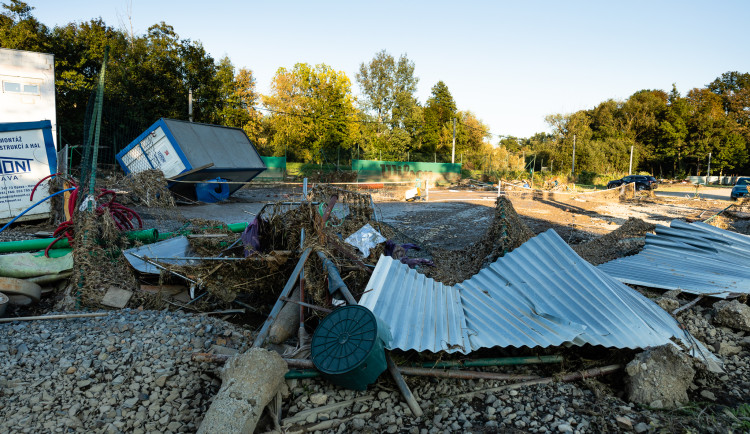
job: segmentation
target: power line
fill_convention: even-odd
[[[254,110],[264,111],[276,114],[299,117],[301,118],[322,119],[326,119],[326,117],[321,115],[313,115],[301,113],[293,113],[261,107],[251,106]],[[478,131],[489,136],[495,136],[501,139],[505,137],[511,137],[507,135],[498,134],[479,128],[471,126],[456,118],[457,123],[473,130]],[[391,125],[391,122],[383,121],[377,121],[353,119],[346,118],[342,121],[347,123],[370,124],[374,124]],[[427,123],[423,121],[417,123],[423,126]]]

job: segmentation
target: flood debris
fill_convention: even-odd
[[[421,275],[388,257],[381,257],[360,303],[370,309],[391,327],[393,338],[391,349],[468,353],[482,348],[503,347],[527,348],[567,345],[599,345],[612,348],[643,348],[675,343],[713,370],[720,371],[720,361],[683,329],[676,320],[650,300],[584,261],[551,229],[523,244],[471,278],[454,286],[447,286]]]
[[[647,234],[644,248],[640,253],[601,264],[598,268],[624,283],[668,290],[680,289],[684,292],[695,294],[709,294],[717,298],[727,298],[736,293],[750,293],[750,272],[746,267],[738,266],[736,262],[750,254],[750,236],[727,231],[701,222],[688,223],[678,220],[672,220],[669,227],[659,225],[655,227],[655,234]]]
[[[264,409],[278,393],[284,381],[284,375],[288,369],[286,364],[277,353],[259,348],[252,348],[246,352],[230,358],[221,371],[222,385],[215,397],[199,428],[197,433],[253,433]]]
[[[457,250],[433,249],[433,257],[434,267],[425,270],[426,275],[436,280],[450,285],[466,280],[507,253],[518,247],[533,236],[534,234],[518,216],[510,200],[506,197],[497,197],[494,218],[481,240],[465,248]]]
[[[607,234],[584,243],[573,246],[577,254],[593,265],[598,265],[619,258],[637,253],[642,249],[645,244],[645,235],[653,231],[656,225],[647,223],[640,219],[636,218],[630,217],[617,229]]]
[[[747,304],[741,303],[737,300],[732,300],[730,301],[721,301],[714,304],[713,307],[716,313],[713,320],[716,324],[738,330],[750,332],[750,308]]]
[[[628,375],[627,388],[628,398],[631,402],[656,408],[672,409],[686,404],[689,400],[687,392],[695,375],[693,364],[689,357],[671,345],[665,345],[649,349],[637,355],[625,368]]]
[[[628,366],[628,398],[642,405],[667,407],[688,402],[680,393],[690,389],[696,374],[677,365],[664,368],[661,358],[674,357],[693,367],[695,359],[715,368],[719,361],[696,338],[705,340],[702,334],[690,334],[669,313],[681,319],[704,316],[687,314],[676,294],[666,294],[655,304],[591,265],[597,260],[629,254],[652,226],[639,220],[628,220],[619,230],[573,250],[553,232],[534,237],[505,197],[497,199],[494,218],[483,239],[468,248],[451,252],[421,246],[376,218],[370,196],[331,186],[316,186],[303,201],[271,203],[237,231],[219,222],[193,220],[173,232],[163,246],[180,241],[184,249],[162,252],[110,230],[111,223],[102,216],[86,223],[92,238],[74,239],[75,261],[68,291],[70,306],[183,310],[200,315],[230,315],[257,330],[242,336],[257,347],[246,354],[226,346],[225,335],[210,342],[199,339],[190,343],[195,362],[229,362],[221,375],[223,385],[201,427],[201,432],[237,432],[257,426],[264,406],[272,404],[274,417],[291,430],[362,429],[370,417],[386,429],[384,407],[398,407],[395,417],[416,421],[413,426],[440,415],[440,402],[449,398],[457,407],[476,397],[499,400],[512,399],[520,388],[615,374],[615,385],[623,377],[618,373],[637,350],[648,349]],[[341,372],[327,373],[317,380],[292,380],[317,376],[315,354],[308,360],[305,334],[328,333],[328,341],[338,342],[345,334],[325,326],[326,320],[346,312],[341,302],[370,310],[393,336],[392,344],[383,339],[383,364],[369,359],[376,351],[365,354]],[[484,357],[513,354],[525,360],[559,362],[561,358],[544,359],[550,351],[567,351],[564,365],[552,368],[477,366],[460,354]],[[507,408],[481,404],[497,415],[483,429],[525,429],[511,423],[514,403],[506,401]],[[722,318],[722,311],[735,320],[747,306],[736,302],[714,306],[713,323],[737,330],[749,330]],[[367,227],[386,238],[363,252],[342,240]],[[747,350],[728,341],[718,339],[709,347],[725,359]],[[637,426],[644,421],[631,415],[594,428]],[[137,252],[137,266],[152,266],[150,273],[134,272],[121,252]],[[373,394],[363,397],[342,389],[332,394],[330,384],[363,387]],[[288,387],[304,404],[276,398],[287,386],[278,380],[288,374]],[[664,398],[650,373],[676,384]],[[461,421],[439,422],[444,429],[477,429]],[[320,365],[341,363],[343,358],[329,351]],[[597,354],[597,362],[576,360],[576,353]],[[355,324],[347,332],[364,333],[366,328]],[[144,193],[152,203],[158,198],[153,191]],[[552,426],[563,432],[568,422]],[[392,382],[381,374],[388,368]],[[274,352],[286,355],[282,363]],[[419,418],[424,409],[431,418]],[[453,392],[445,384],[458,384]]]

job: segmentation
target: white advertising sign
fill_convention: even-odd
[[[131,172],[135,173],[154,168],[160,169],[164,174],[165,178],[171,178],[185,171],[186,167],[173,146],[166,136],[161,126],[159,126],[129,151],[122,156],[122,162]]]
[[[45,198],[48,194],[48,184],[46,181],[36,189],[33,203],[29,198],[31,191],[38,181],[50,174],[50,167],[42,128],[33,130],[13,131],[0,131],[0,219],[13,218],[25,210],[38,200]],[[45,201],[25,215],[44,214],[49,213],[50,209],[49,201]]]

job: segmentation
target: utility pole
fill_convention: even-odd
[[[192,122],[193,122],[193,102],[192,89],[189,89],[189,121]]]
[[[454,116],[453,121],[453,132],[452,151],[452,156],[451,163],[454,164],[455,162],[455,155],[456,135],[456,119]]]
[[[576,140],[576,136],[574,133],[573,140],[573,147],[572,166],[571,175],[574,176],[575,174],[575,150]]]
[[[634,146],[631,145],[630,154],[629,172],[628,174],[630,175],[632,174],[632,170],[633,152]]]
[[[704,184],[708,185],[710,176],[710,170],[711,156],[711,152],[709,152],[708,157],[708,165],[707,172],[706,183]]]

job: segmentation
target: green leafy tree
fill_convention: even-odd
[[[452,137],[452,120],[456,115],[456,104],[447,86],[442,80],[432,86],[431,95],[426,102],[424,110],[424,124],[423,141],[421,151],[428,156],[435,153],[440,153],[442,157],[447,152],[449,156]]]
[[[271,141],[277,155],[291,154],[295,158],[305,161],[321,162],[323,158],[335,158],[337,151],[350,149],[356,142],[359,134],[358,113],[355,107],[355,100],[351,92],[351,83],[346,75],[323,64],[313,66],[303,63],[297,63],[293,69],[279,68],[272,82],[271,94],[263,97],[263,103],[273,112],[269,117],[269,127],[276,131]]]
[[[34,8],[22,1],[18,0],[10,0],[10,3],[2,3],[4,11],[0,15],[0,47],[23,50],[43,52],[49,52],[49,29],[38,21],[31,13]]]

